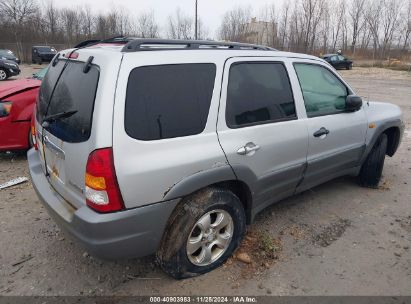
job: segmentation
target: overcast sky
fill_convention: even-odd
[[[158,23],[163,27],[169,15],[175,12],[178,6],[187,14],[194,15],[194,6],[195,0],[179,0],[175,1],[169,0],[119,0],[115,1],[111,0],[72,0],[68,1],[53,1],[59,7],[71,6],[70,7],[83,5],[87,3],[96,13],[101,12],[107,12],[115,7],[122,7],[135,16],[140,12],[144,11],[153,10],[155,14]],[[221,21],[223,14],[227,11],[238,6],[251,6],[257,15],[260,8],[272,3],[275,3],[278,7],[283,0],[199,0],[199,15],[209,30],[209,35],[215,37],[216,33]]]

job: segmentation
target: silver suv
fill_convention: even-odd
[[[124,39],[115,39],[60,52],[53,60],[41,87],[33,131],[36,146],[28,154],[31,177],[38,196],[58,224],[77,238],[92,253],[105,259],[139,257],[156,253],[160,266],[174,278],[186,278],[207,272],[221,265],[237,248],[245,233],[246,225],[252,222],[256,214],[275,202],[340,176],[347,175],[357,176],[361,185],[376,188],[381,177],[385,155],[393,156],[399,145],[403,132],[400,108],[392,104],[362,101],[330,65],[323,60],[312,56],[282,52],[256,45],[197,41]]]

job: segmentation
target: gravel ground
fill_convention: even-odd
[[[248,264],[239,261],[240,257],[230,259],[223,267],[203,276],[182,281],[176,281],[166,276],[156,265],[153,256],[134,260],[104,261],[91,256],[67,235],[61,231],[50,218],[38,200],[30,182],[0,191],[0,295],[228,295],[411,295],[411,187],[411,163],[410,159],[411,143],[411,73],[377,69],[357,68],[351,71],[342,71],[343,75],[359,94],[372,100],[389,101],[400,105],[405,115],[407,132],[400,148],[394,158],[387,158],[381,189],[373,190],[359,187],[354,178],[340,178],[274,205],[261,213],[254,224],[249,228],[250,233],[242,250],[250,256],[252,263]],[[25,156],[2,153],[0,157],[0,184],[18,176],[29,176]],[[266,259],[255,252],[261,252],[272,245],[276,253]],[[23,75],[28,76],[33,72],[33,67],[23,66]]]

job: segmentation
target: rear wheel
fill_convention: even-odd
[[[8,77],[8,75],[5,69],[1,68],[0,69],[0,81],[6,80]]]
[[[387,148],[387,134],[382,134],[378,139],[362,166],[359,177],[360,183],[362,186],[372,188],[377,188],[381,178],[384,164],[385,156]]]
[[[164,271],[171,276],[178,279],[193,277],[210,271],[218,267],[228,259],[239,245],[244,235],[246,226],[244,209],[238,197],[230,191],[216,188],[207,188],[185,199],[176,209],[170,219],[168,227],[157,255],[158,262]]]

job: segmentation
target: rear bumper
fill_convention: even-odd
[[[28,153],[28,158],[30,173],[34,188],[42,203],[59,226],[71,234],[82,243],[90,253],[105,259],[130,258],[140,257],[152,254],[156,252],[160,244],[168,219],[178,202],[178,200],[174,200],[120,212],[108,214],[100,214],[93,211],[85,205],[79,209],[75,209],[62,198],[50,185],[42,170],[42,166],[37,151],[31,149]]]

